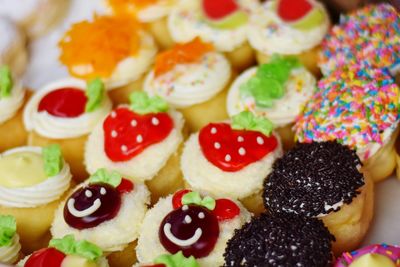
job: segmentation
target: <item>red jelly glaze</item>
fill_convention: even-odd
[[[229,220],[234,218],[240,214],[240,208],[232,201],[228,199],[217,199],[215,209],[212,211],[219,221]]]
[[[207,160],[220,169],[227,172],[233,172],[238,171],[250,164],[259,160],[269,153],[275,150],[278,144],[277,139],[272,135],[268,137],[259,132],[243,130],[233,130],[229,124],[225,123],[210,123],[199,132],[199,142],[203,153]],[[263,139],[260,145],[256,138]],[[244,139],[240,142],[238,139]],[[240,152],[244,153],[241,156]]]
[[[210,19],[215,20],[223,19],[225,17],[235,12],[239,9],[239,7],[235,0],[203,0],[202,5],[204,14]]]
[[[312,8],[311,2],[310,4],[308,0],[278,0],[277,14],[281,17],[281,19],[287,22],[292,22],[300,19],[306,15],[307,13],[311,11],[313,7]]]
[[[66,256],[65,254],[61,252],[54,248],[44,248],[35,252],[29,257],[24,266],[25,267],[61,267],[63,261]]]
[[[117,189],[106,183],[94,183],[84,187],[80,188],[69,197],[64,207],[64,218],[67,224],[72,227],[80,230],[95,227],[104,222],[112,219],[117,216],[121,205],[121,194]],[[80,211],[85,210],[91,207],[98,198],[101,202],[101,206],[96,211],[89,215],[82,217],[75,217],[70,211],[68,207],[68,202],[71,198],[75,200],[74,206],[76,210]],[[88,197],[84,191],[90,191],[91,193]],[[104,188],[106,193],[102,195],[102,188]]]
[[[162,222],[159,229],[159,238],[161,243],[169,253],[174,254],[180,251],[187,257],[193,256],[196,258],[200,258],[208,256],[214,248],[219,236],[219,225],[216,216],[207,209],[203,207],[195,205],[188,205],[186,209],[182,208],[174,210],[165,217]],[[185,246],[179,246],[169,239],[165,233],[164,227],[167,223],[171,225],[171,234],[176,238],[183,240],[187,240],[193,237],[197,229],[201,229],[201,236],[195,243]],[[190,221],[188,224],[185,219],[188,215],[190,217]]]
[[[79,89],[73,88],[62,88],[50,92],[42,98],[39,104],[38,108],[38,112],[45,111],[53,116],[57,117],[66,118],[73,118],[78,117],[84,113],[87,100],[87,98],[84,91]]]
[[[118,108],[111,113],[106,119],[103,124],[104,136],[104,144],[105,152],[109,159],[115,162],[128,161],[140,153],[149,146],[163,141],[171,132],[174,126],[173,121],[167,113],[152,113],[143,115],[135,113],[127,108]]]
[[[183,206],[182,201],[183,196],[188,193],[193,191],[187,189],[183,189],[178,191],[173,195],[172,202],[172,204],[174,209],[177,209]]]
[[[118,185],[116,189],[122,194],[123,193],[128,193],[134,190],[134,186],[133,182],[127,179],[123,178],[122,177],[121,183]]]

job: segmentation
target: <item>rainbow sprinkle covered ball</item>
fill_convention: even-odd
[[[365,67],[382,68],[388,68],[394,71],[399,68],[400,60],[400,17],[395,8],[388,4],[381,4],[377,5],[368,5],[347,15],[342,17],[341,23],[333,27],[322,43],[322,49],[319,62],[322,72],[326,75],[339,67],[358,63]]]

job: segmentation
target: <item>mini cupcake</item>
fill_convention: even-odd
[[[170,13],[168,20],[168,28],[173,40],[179,43],[189,42],[196,37],[200,37],[204,41],[212,43],[217,50],[225,53],[227,57],[235,68],[240,70],[250,66],[254,60],[254,54],[247,41],[248,19],[252,12],[257,9],[259,3],[255,0],[193,0],[191,1],[180,1],[176,8]]]
[[[250,220],[250,213],[243,207],[239,204],[229,199],[223,198],[216,200],[208,196],[202,198],[198,192],[193,192],[189,190],[181,190],[174,194],[160,200],[146,215],[142,225],[138,242],[137,252],[137,256],[140,263],[145,263],[150,262],[160,255],[171,253],[174,254],[180,251],[185,257],[189,257],[193,256],[197,260],[198,266],[221,266],[223,263],[223,253],[228,239],[233,236],[235,229],[239,228],[246,222]]]
[[[135,183],[123,178],[117,172],[108,172],[104,169],[100,169],[86,181],[78,186],[75,190],[57,210],[55,216],[51,229],[52,236],[56,238],[71,234],[78,240],[86,240],[92,242],[100,247],[104,251],[108,253],[123,251],[123,253],[119,253],[120,261],[127,262],[134,257],[134,249],[129,245],[135,242],[139,234],[139,229],[150,201],[150,195],[147,189],[143,184]],[[132,261],[122,266],[131,266],[136,261]]]
[[[27,62],[27,58],[26,37],[18,27],[10,20],[6,17],[2,17],[0,9],[0,34],[1,38],[0,43],[0,65],[9,65],[12,70],[12,72],[16,74],[16,76],[21,76],[24,72],[26,68]],[[0,4],[3,8],[3,0]]]
[[[283,154],[279,137],[272,130],[272,124],[267,119],[256,117],[249,112],[245,111],[233,117],[231,122],[211,123],[204,127],[198,133],[192,134],[185,144],[181,159],[181,167],[187,186],[196,190],[208,193],[215,197],[224,196],[240,200],[251,211],[257,213],[263,211],[263,205],[261,196],[264,178],[271,172],[273,162]]]
[[[319,62],[322,72],[326,75],[344,66],[359,64],[364,68],[390,68],[393,75],[399,73],[400,55],[400,18],[399,14],[394,7],[386,3],[375,5],[368,5],[341,18],[340,24],[334,26],[326,37],[322,43],[322,51],[320,55]]]
[[[45,148],[33,147],[21,147],[6,151],[0,157],[0,214],[15,216],[23,250],[26,254],[34,250],[42,247],[49,241],[49,229],[54,216],[54,212],[62,199],[64,194],[70,188],[71,176],[68,164],[63,160],[60,149],[56,144]]]
[[[338,258],[334,266],[335,267],[364,267],[368,266],[391,267],[395,267],[400,265],[400,247],[383,244],[374,244],[376,245],[371,245],[352,252],[351,253],[347,252],[343,254],[340,258]]]
[[[59,43],[61,63],[65,65],[72,76],[84,79],[91,79],[100,77],[110,91],[110,96],[115,104],[128,103],[129,99],[129,94],[134,90],[141,90],[145,72],[150,68],[157,50],[153,39],[151,35],[141,28],[140,24],[133,19],[126,16],[120,16],[116,17],[108,16],[96,16],[90,21],[82,21],[71,26]]]
[[[273,170],[265,181],[264,198],[265,207],[270,213],[282,216],[288,214],[306,217],[320,218],[337,240],[333,245],[333,250],[336,255],[345,251],[354,249],[360,244],[368,229],[373,215],[374,198],[373,183],[367,175],[363,175],[359,170],[361,166],[361,162],[355,152],[335,142],[326,142],[318,143],[314,142],[309,144],[299,144],[274,163]]]
[[[296,1],[288,0],[273,0],[265,2],[259,10],[253,15],[248,31],[248,36],[250,44],[257,52],[257,58],[259,63],[268,62],[270,57],[275,54],[290,55],[296,56],[309,70],[317,76],[321,73],[317,65],[318,54],[321,49],[320,44],[329,29],[330,23],[329,17],[322,3],[312,0],[300,0]]]
[[[137,264],[133,266],[136,267],[167,267],[172,266],[172,267],[176,266],[178,267],[182,266],[187,267],[198,267],[200,266],[197,261],[193,256],[188,257],[188,258],[183,255],[182,250],[177,253],[172,255],[170,254],[165,254],[161,255],[154,259],[152,263],[142,264]]]
[[[108,267],[109,265],[100,248],[93,244],[87,241],[76,241],[71,234],[60,239],[52,239],[47,248],[43,248],[26,257],[16,265],[19,267],[75,267]]]
[[[36,38],[45,34],[55,26],[63,19],[69,6],[70,1],[66,0],[42,0],[16,1],[1,0],[0,3],[1,8],[0,11],[0,16],[4,16],[8,17],[17,23],[27,33],[30,38]]]
[[[386,71],[377,69],[369,69],[354,66],[343,69],[339,69],[319,82],[317,92],[308,102],[302,114],[298,117],[294,127],[297,140],[302,143],[304,142],[336,140],[341,143],[355,149],[363,164],[364,170],[368,172],[374,181],[379,181],[389,176],[395,168],[395,152],[394,145],[397,134],[397,128],[399,121],[399,106],[400,90],[391,77]]]
[[[22,84],[19,80],[14,79],[10,69],[8,66],[1,66],[0,69],[0,152],[15,147],[25,145],[27,141],[27,133],[24,127],[23,122],[22,107],[26,97],[26,92]]]
[[[278,128],[276,129],[281,138],[284,147],[287,148],[294,146],[294,135],[292,128],[296,117],[300,114],[305,103],[314,93],[316,86],[316,80],[312,74],[300,64],[296,58],[284,58],[279,56],[271,57],[271,62],[258,66],[250,68],[239,76],[230,87],[227,99],[227,109],[230,116],[236,115],[242,111],[248,110],[259,116],[266,117]]]
[[[17,262],[21,256],[20,249],[21,251],[21,246],[19,240],[19,236],[16,230],[16,222],[14,217],[6,215],[0,215],[0,262],[7,264],[13,264]]]
[[[84,159],[84,146],[88,136],[98,122],[103,120],[112,109],[112,103],[105,92],[104,86],[99,78],[91,81],[87,84],[82,80],[72,78],[68,78],[51,83],[43,87],[35,94],[32,97],[27,104],[24,111],[24,121],[25,127],[29,132],[28,145],[37,146],[45,146],[51,143],[58,143],[61,147],[65,159],[70,165],[75,180],[80,181],[88,177],[83,163]]]
[[[331,243],[334,239],[322,222],[316,219],[295,218],[290,216],[280,217],[274,217],[268,214],[262,214],[258,217],[255,217],[240,229],[235,231],[234,235],[228,242],[226,250],[224,255],[225,261],[224,267],[238,267],[269,266],[273,267],[284,266],[331,267],[333,256],[331,250]]]
[[[158,95],[165,99],[170,105],[180,109],[185,117],[190,131],[196,131],[211,121],[216,121],[228,118],[225,108],[226,89],[231,78],[231,68],[229,62],[222,54],[215,52],[213,46],[203,42],[198,37],[192,41],[186,44],[178,44],[171,49],[160,54],[156,58],[155,66],[145,79],[144,90],[151,95]]]
[[[167,16],[171,11],[175,4],[176,4],[177,0],[108,0],[107,4],[116,15],[132,15],[136,17],[138,21],[144,24],[153,35],[157,43],[163,48],[167,48],[173,46],[173,41],[169,33],[167,25]]]
[[[169,108],[165,101],[158,97],[149,98],[144,92],[137,92],[132,94],[130,106],[121,106],[116,109],[102,122],[97,125],[89,137],[86,145],[85,160],[87,171],[92,174],[100,168],[117,171],[124,177],[140,183],[146,183],[152,195],[152,200],[156,201],[158,197],[167,195],[181,187],[183,183],[179,167],[180,147],[183,140],[182,130],[184,123],[182,115],[174,110]]]

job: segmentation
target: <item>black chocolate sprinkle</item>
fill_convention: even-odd
[[[347,204],[351,203],[353,198],[357,196],[360,192],[360,187],[364,186],[364,178],[358,169],[362,164],[355,151],[348,148],[335,142],[330,141],[319,143],[315,142],[308,144],[298,144],[281,158],[274,163],[273,170],[265,181],[263,198],[266,207],[272,214],[285,213],[291,213],[309,217],[313,217],[327,214],[333,211],[338,211],[340,207],[333,208],[332,205],[336,204],[342,201]],[[331,207],[326,209],[325,205]]]

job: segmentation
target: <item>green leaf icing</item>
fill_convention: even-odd
[[[52,239],[49,244],[49,247],[52,247],[67,255],[75,255],[80,256],[93,261],[97,260],[103,254],[101,249],[95,245],[89,242],[84,240],[76,241],[73,235],[67,235],[60,239]]]
[[[142,92],[134,92],[130,95],[130,99],[131,105],[130,104],[131,109],[137,113],[141,114],[156,113],[164,112],[168,111],[168,106],[167,102],[160,97],[159,96],[149,97],[148,93]]]
[[[7,66],[1,66],[0,69],[0,98],[4,98],[10,96],[12,88],[13,88],[13,81],[10,68]]]
[[[257,131],[262,133],[267,136],[271,135],[272,129],[273,131],[274,126],[272,122],[266,118],[262,117],[257,117],[252,113],[249,111],[244,111],[232,117],[232,121],[231,125],[233,129],[242,130],[248,130]]]
[[[184,205],[188,205],[193,204],[205,207],[210,210],[214,210],[214,209],[216,205],[216,201],[212,198],[208,196],[201,198],[200,194],[197,192],[189,192],[182,197],[182,204]]]
[[[44,168],[45,174],[49,177],[57,175],[61,170],[63,166],[63,159],[61,149],[59,145],[57,144],[52,144],[42,149],[42,155],[44,163]]]
[[[12,244],[12,240],[16,232],[16,221],[14,217],[13,216],[5,215],[0,215],[0,247],[10,246]]]
[[[112,185],[113,187],[117,187],[121,183],[122,177],[119,173],[114,171],[108,172],[106,169],[102,168],[100,169],[98,169],[94,174],[90,176],[89,181],[91,183],[106,183]]]
[[[182,251],[179,251],[179,252],[173,255],[165,254],[158,257],[154,260],[155,265],[156,264],[163,264],[167,266],[165,267],[199,267],[199,265],[196,260],[192,255],[188,258],[187,258],[183,255]]]
[[[222,19],[218,20],[213,20],[207,19],[207,23],[211,25],[212,27],[224,30],[234,29],[239,27],[247,23],[248,21],[248,15],[243,11],[238,11]]]
[[[266,108],[272,107],[274,101],[283,97],[285,93],[285,84],[289,77],[292,70],[293,69],[301,66],[298,60],[293,57],[285,57],[274,55],[269,63],[259,66],[255,75],[239,87],[241,99],[254,98],[257,107]]]
[[[101,79],[97,78],[92,80],[87,83],[86,94],[86,95],[88,99],[85,107],[85,111],[87,112],[91,112],[95,110],[101,105],[104,95],[104,93],[105,89],[104,84]]]

